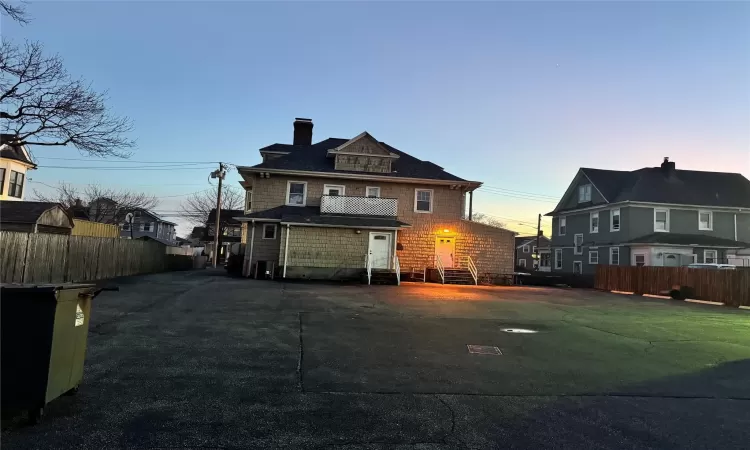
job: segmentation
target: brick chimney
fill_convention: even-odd
[[[676,171],[676,166],[675,162],[671,162],[669,161],[669,157],[664,157],[664,159],[660,167],[662,172],[665,176],[669,176],[674,175],[675,169]]]
[[[312,145],[313,124],[311,119],[303,118],[295,118],[294,125],[294,130],[293,145]]]

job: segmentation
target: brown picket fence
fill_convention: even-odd
[[[731,270],[691,269],[684,267],[644,267],[599,265],[596,271],[595,288],[605,290],[631,292],[638,294],[644,294],[663,295],[675,286],[688,286],[694,290],[696,299],[719,302],[732,306],[750,306],[750,270],[745,269]]]

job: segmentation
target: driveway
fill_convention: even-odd
[[[287,283],[228,278],[217,272],[198,270],[119,279],[121,292],[103,292],[93,305],[84,383],[76,397],[64,397],[48,405],[44,422],[33,427],[12,427],[2,433],[4,449],[105,448],[440,448],[746,448],[750,438],[750,311],[580,290],[404,284],[400,287]],[[497,347],[501,355],[471,354],[466,344]],[[507,333],[502,329],[527,329],[536,333]]]

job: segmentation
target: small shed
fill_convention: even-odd
[[[11,201],[0,201],[0,230],[5,231],[13,231],[31,233],[44,233],[70,235],[74,226],[72,218],[66,210],[59,203],[45,202]]]

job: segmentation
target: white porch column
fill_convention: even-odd
[[[288,246],[290,229],[290,225],[288,224],[287,223],[286,237],[285,244],[284,259],[283,278],[286,278],[286,274],[288,262]]]
[[[249,251],[249,256],[246,252],[246,257],[247,265],[245,277],[250,277],[252,273],[252,259],[254,243],[255,226],[255,222],[253,219],[250,224],[251,228],[250,244]]]

